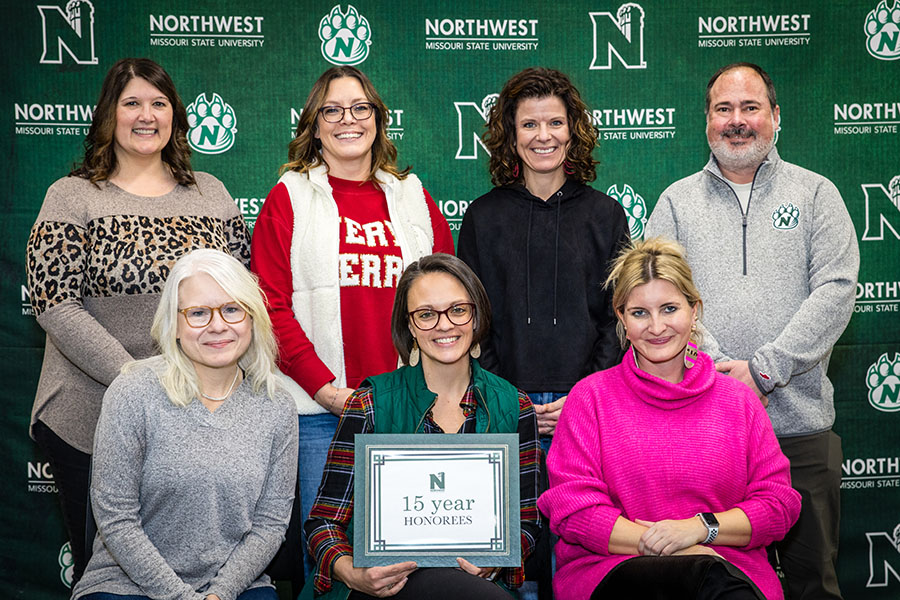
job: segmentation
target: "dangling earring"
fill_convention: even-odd
[[[519,167],[519,163],[517,162],[514,166],[512,170],[512,174],[515,179],[518,179],[519,175],[520,168]]]
[[[476,343],[470,348],[469,353],[472,359],[478,359],[481,355],[481,351],[480,344]]]
[[[572,175],[575,174],[575,169],[571,162],[567,159],[565,159],[563,163],[563,167],[564,173],[568,175]]]
[[[698,348],[696,343],[694,340],[694,335],[696,331],[696,325],[692,325],[691,332],[685,350],[684,359],[683,359],[685,368],[688,369],[692,368],[696,362],[698,357]]]
[[[408,364],[413,367],[417,366],[420,361],[420,351],[416,340],[414,339],[412,348],[409,354],[409,359]]]

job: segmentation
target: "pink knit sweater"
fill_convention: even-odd
[[[783,599],[779,580],[767,561],[765,545],[783,537],[796,520],[800,509],[800,495],[791,488],[788,459],[782,454],[764,407],[748,387],[732,378],[717,373],[709,356],[702,353],[680,384],[672,384],[636,368],[631,348],[620,365],[585,378],[571,390],[560,418],[548,460],[550,489],[539,498],[539,508],[550,517],[550,529],[560,537],[555,549],[558,568],[553,584],[556,599],[586,599],[612,568],[631,556],[609,554],[608,543],[616,518],[654,520],[691,518],[699,512],[719,512],[738,507],[748,516],[752,529],[751,542],[743,548],[715,545],[715,550],[751,578],[769,600]]]

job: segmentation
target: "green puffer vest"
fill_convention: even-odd
[[[438,396],[428,389],[421,364],[414,367],[404,366],[394,371],[371,377],[362,382],[361,387],[371,386],[373,390],[374,433],[420,433],[426,416]],[[517,433],[519,416],[518,390],[505,380],[481,368],[476,360],[470,360],[476,405],[476,433]],[[332,589],[316,599],[321,600],[346,600],[351,590],[340,581],[332,580]],[[309,600],[313,598],[313,581],[311,576],[297,600]],[[354,518],[347,526],[347,535],[352,544]]]

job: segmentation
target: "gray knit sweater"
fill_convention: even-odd
[[[832,348],[848,324],[853,308],[859,265],[859,252],[855,229],[837,188],[827,178],[780,159],[774,147],[755,175],[746,215],[713,157],[702,171],[671,184],[662,194],[648,222],[645,237],[663,235],[676,239],[684,246],[703,302],[704,348],[715,360],[749,360],[751,373],[759,389],[769,396],[768,412],[778,436],[804,435],[829,429],[834,421],[833,387],[826,374]]]
[[[260,574],[279,548],[289,521],[297,471],[298,434],[295,405],[285,391],[273,398],[253,392],[247,380],[213,413],[197,400],[184,408],[172,405],[151,368],[140,366],[115,378],[104,397],[94,448],[91,496],[98,529],[87,570],[73,591],[73,599],[95,592],[147,596],[159,600],[201,600],[208,594],[216,594],[223,600],[232,600],[248,588],[270,585],[268,577]]]
[[[196,186],[177,185],[172,192],[158,197],[137,196],[103,180],[98,187],[79,177],[64,177],[53,184],[48,190],[27,245],[27,265],[31,298],[37,322],[47,333],[43,365],[32,411],[32,425],[39,419],[68,444],[89,454],[104,392],[126,362],[156,354],[149,330],[165,279],[177,258],[195,248],[214,248],[229,252],[249,265],[249,235],[239,211],[223,184],[210,174],[196,172]]]

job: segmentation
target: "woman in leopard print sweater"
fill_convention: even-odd
[[[86,567],[85,520],[90,456],[103,393],[125,363],[156,354],[149,327],[165,280],[176,259],[197,247],[225,250],[249,265],[249,235],[239,211],[223,184],[210,174],[192,171],[187,140],[188,118],[172,81],[163,68],[148,59],[122,59],[106,75],[85,146],[83,164],[49,188],[27,244],[27,265],[31,299],[38,323],[47,333],[44,359],[31,418],[31,434],[49,459],[55,478],[72,547],[77,581]]]

